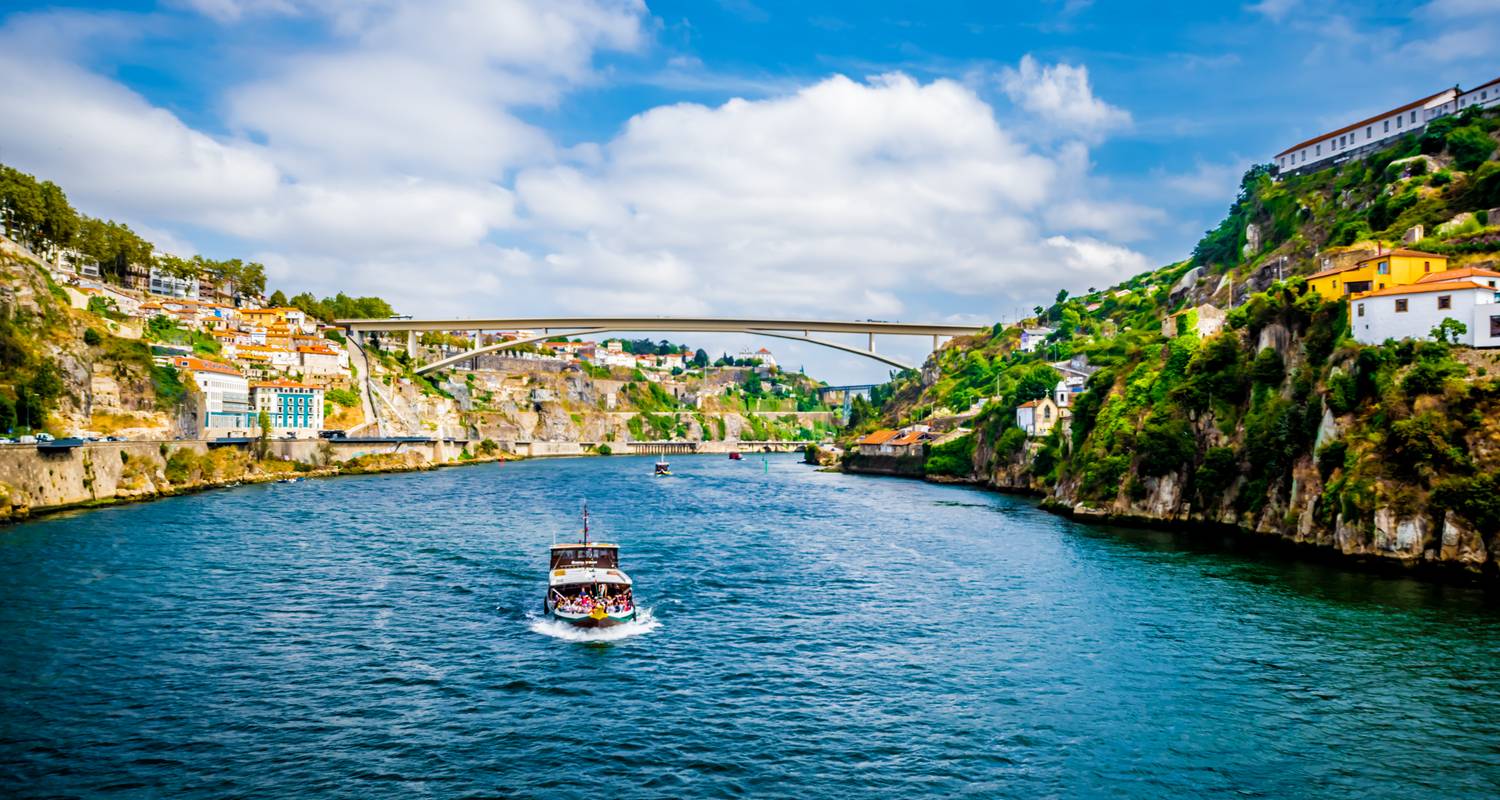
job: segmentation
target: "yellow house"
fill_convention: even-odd
[[[1308,278],[1308,285],[1326,299],[1337,299],[1363,292],[1413,284],[1429,274],[1447,271],[1447,256],[1405,249],[1394,249],[1360,260],[1352,266],[1332,269],[1317,273]]]

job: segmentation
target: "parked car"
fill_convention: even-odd
[[[12,438],[4,437],[0,437],[0,445],[15,444],[16,440]]]
[[[48,433],[43,432],[36,434],[36,441],[43,442],[51,442],[55,441],[55,437]]]
[[[23,444],[36,444],[38,440],[35,436],[29,435],[23,435],[17,438],[18,443]]]

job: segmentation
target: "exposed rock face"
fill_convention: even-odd
[[[1254,223],[1247,224],[1245,234],[1246,238],[1246,242],[1243,249],[1243,255],[1248,258],[1259,252],[1261,248],[1262,240],[1260,226]]]

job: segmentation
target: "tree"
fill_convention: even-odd
[[[285,307],[289,305],[289,301],[285,295],[281,290],[275,290],[268,300],[268,304],[273,307]]]
[[[272,422],[269,412],[265,410],[261,410],[258,416],[259,438],[258,444],[259,454],[261,458],[265,458],[268,451],[270,438],[272,433]]]
[[[83,340],[87,346],[97,346],[102,342],[102,338],[96,329],[90,327],[85,329],[83,336]]]
[[[1451,318],[1446,318],[1431,330],[1431,337],[1435,340],[1449,344],[1458,344],[1460,340],[1468,331],[1467,325],[1459,321]]]
[[[1065,302],[1067,298],[1069,293],[1066,289],[1061,289],[1056,296],[1056,303],[1061,304]]]
[[[701,368],[707,367],[709,364],[709,357],[705,350],[700,347],[695,353],[691,363],[695,366]]]
[[[1026,371],[1017,382],[1012,400],[1018,404],[1047,397],[1060,379],[1060,374],[1050,366],[1044,363],[1038,363]]]

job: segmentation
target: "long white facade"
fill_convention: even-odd
[[[1488,108],[1500,104],[1500,78],[1469,90],[1453,87],[1295,145],[1277,154],[1272,160],[1279,173],[1294,173],[1323,168],[1381,148],[1401,137],[1424,129],[1430,121],[1474,107]]]
[[[1458,343],[1475,347],[1500,347],[1500,290],[1470,281],[1455,281],[1450,285],[1439,283],[1406,287],[1409,291],[1381,293],[1356,297],[1351,302],[1351,326],[1355,340],[1367,344],[1378,344],[1390,339],[1426,339],[1445,318],[1464,323],[1468,331],[1459,338]]]

